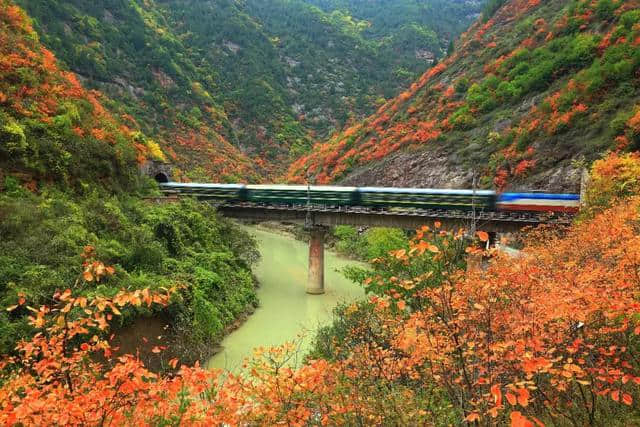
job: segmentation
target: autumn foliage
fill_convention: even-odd
[[[298,354],[294,345],[258,350],[241,375],[223,375],[170,361],[171,373],[151,373],[133,356],[112,357],[107,331],[110,322],[127,306],[167,305],[175,289],[156,295],[145,290],[123,291],[110,298],[77,296],[76,289],[88,280],[99,281],[115,271],[96,260],[93,248],[85,248],[83,268],[73,289],[57,292],[49,306],[34,308],[23,298],[8,310],[27,312],[38,334],[17,346],[15,355],[3,359],[0,395],[0,422],[7,424],[121,424],[170,423],[174,424],[345,425],[396,422],[400,424],[461,423],[509,423],[515,426],[558,424],[598,424],[607,420],[632,421],[640,395],[638,272],[640,268],[639,199],[635,194],[567,229],[540,228],[529,232],[525,249],[515,258],[492,249],[483,249],[489,236],[481,230],[471,237],[464,230],[446,231],[438,223],[418,229],[408,249],[394,251],[374,261],[373,270],[349,273],[371,294],[370,300],[345,307],[342,314],[346,327],[343,338],[325,340],[324,356],[316,354],[297,368],[291,362]],[[612,156],[594,165],[595,188],[609,188],[609,182],[626,182],[625,174],[637,166],[637,156]],[[471,252],[491,259],[487,269],[464,270],[465,258]]]
[[[633,195],[640,194],[640,155],[636,152],[623,154],[614,152],[608,156],[595,162],[593,166],[587,193],[586,194],[586,205],[581,214],[584,217],[589,217],[596,213],[608,208],[618,203],[625,198]]]
[[[11,162],[2,161],[3,167],[9,172],[27,172],[42,180],[46,170],[52,179],[71,179],[70,175],[78,176],[86,174],[86,168],[95,174],[108,175],[107,172],[87,164],[104,157],[116,167],[128,168],[135,167],[135,161],[144,162],[148,157],[148,150],[143,141],[134,142],[134,131],[109,112],[103,105],[104,99],[100,92],[85,89],[75,74],[61,68],[52,52],[41,45],[29,19],[21,8],[6,0],[0,2],[0,122],[0,138],[2,145],[0,152],[0,161],[10,158]],[[89,161],[72,161],[83,157],[83,152],[90,152]]]
[[[621,151],[637,149],[639,135],[637,98],[640,61],[636,44],[640,37],[638,1],[589,1],[556,2],[533,0],[493,1],[494,13],[485,20],[478,20],[457,42],[454,52],[428,71],[405,92],[380,107],[376,114],[316,145],[311,152],[290,165],[288,181],[326,183],[338,180],[360,166],[372,164],[400,150],[456,152],[451,167],[460,168],[462,163],[471,163],[482,176],[482,186],[502,189],[514,183],[523,182],[531,174],[553,168],[566,161],[564,156],[596,158],[596,153],[609,149]],[[594,128],[594,123],[614,122],[610,128]]]
[[[26,13],[10,0],[0,0],[0,166],[10,174],[26,174],[38,181],[47,180],[69,181],[80,178],[122,180],[125,173],[137,175],[136,168],[148,160],[167,161],[179,164],[191,172],[191,177],[206,180],[231,181],[257,181],[275,170],[272,163],[258,159],[251,159],[225,138],[224,128],[210,125],[220,121],[219,112],[212,107],[205,111],[209,120],[197,125],[189,125],[178,117],[156,139],[161,145],[144,134],[138,121],[132,115],[116,112],[115,103],[99,91],[86,89],[78,76],[60,64],[53,53],[42,45]],[[176,170],[175,179],[186,178],[180,170]],[[122,171],[114,179],[114,170]]]

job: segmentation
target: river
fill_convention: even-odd
[[[308,349],[315,330],[321,325],[328,324],[331,319],[332,310],[339,302],[350,301],[363,297],[364,293],[360,286],[346,279],[337,271],[348,265],[357,265],[357,262],[341,258],[330,252],[325,252],[325,295],[308,295],[305,291],[307,276],[308,254],[308,245],[285,235],[253,227],[248,229],[257,240],[262,259],[253,270],[260,283],[257,293],[261,305],[245,323],[226,337],[221,344],[222,350],[208,361],[208,368],[220,368],[235,372],[241,369],[244,359],[251,356],[254,348],[278,345],[288,341],[295,341],[303,333],[301,350]]]

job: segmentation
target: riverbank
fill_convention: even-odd
[[[227,336],[221,343],[221,351],[211,358],[207,365],[211,368],[220,368],[237,372],[241,367],[244,359],[251,356],[254,348],[278,345],[288,341],[300,341],[300,351],[304,353],[317,328],[328,323],[332,318],[333,308],[341,302],[352,301],[365,295],[361,287],[343,277],[339,271],[349,265],[359,265],[359,263],[342,258],[328,250],[325,256],[325,274],[326,294],[315,296],[306,294],[305,287],[307,276],[308,248],[306,244],[298,240],[284,229],[275,230],[263,226],[246,228],[249,233],[255,236],[263,259],[254,267],[254,273],[262,286],[257,290],[259,305],[255,312],[236,330]]]
[[[307,295],[305,291],[307,276],[308,246],[288,225],[267,223],[254,225],[242,225],[242,229],[256,238],[262,260],[254,267],[252,275],[257,296],[257,304],[249,304],[216,338],[211,338],[206,345],[190,348],[185,338],[190,331],[175,330],[171,320],[162,315],[138,319],[118,331],[116,346],[121,349],[117,352],[136,354],[149,367],[154,370],[166,368],[170,359],[176,357],[185,362],[199,360],[201,364],[211,367],[235,370],[240,366],[244,357],[250,356],[254,347],[278,345],[290,340],[300,340],[299,333],[304,335],[307,343],[314,335],[316,329],[331,320],[333,308],[341,302],[354,300],[365,295],[362,289],[342,276],[339,270],[349,265],[361,265],[356,261],[345,258],[333,250],[327,248],[325,270],[327,290],[326,294],[317,296]],[[261,325],[276,331],[264,334],[260,329]],[[282,307],[292,307],[288,312],[283,312]],[[159,348],[163,350],[160,354],[153,351]],[[302,349],[307,348],[303,342]]]

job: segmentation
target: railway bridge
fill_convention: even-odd
[[[210,185],[191,184],[187,187],[174,187],[161,183],[161,189],[165,196],[163,200],[176,200],[183,196],[189,196],[215,205],[219,213],[226,217],[257,222],[275,221],[305,224],[306,229],[310,231],[308,280],[306,290],[310,294],[324,294],[324,245],[326,232],[329,227],[340,225],[375,227],[391,227],[414,230],[424,225],[437,221],[441,223],[441,228],[456,231],[461,228],[469,230],[473,229],[486,231],[490,237],[490,242],[495,243],[497,233],[516,232],[528,226],[536,226],[540,224],[569,225],[573,215],[564,213],[517,211],[501,211],[471,208],[463,210],[430,208],[408,208],[401,203],[397,207],[392,204],[383,208],[372,206],[355,206],[350,204],[309,202],[305,203],[259,202],[231,200],[224,200],[212,193]]]

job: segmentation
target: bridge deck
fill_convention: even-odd
[[[516,231],[527,226],[535,226],[542,223],[564,225],[570,224],[572,216],[566,215],[556,215],[544,213],[476,211],[474,216],[473,211],[461,211],[438,209],[377,209],[368,207],[352,206],[297,205],[257,204],[245,202],[217,204],[218,209],[222,215],[236,218],[259,221],[263,220],[309,222],[313,225],[331,226],[342,225],[399,227],[399,228],[414,229],[426,224],[440,221],[444,228],[456,229],[461,227],[468,228],[475,219],[476,227],[490,232],[495,231],[501,232]]]

